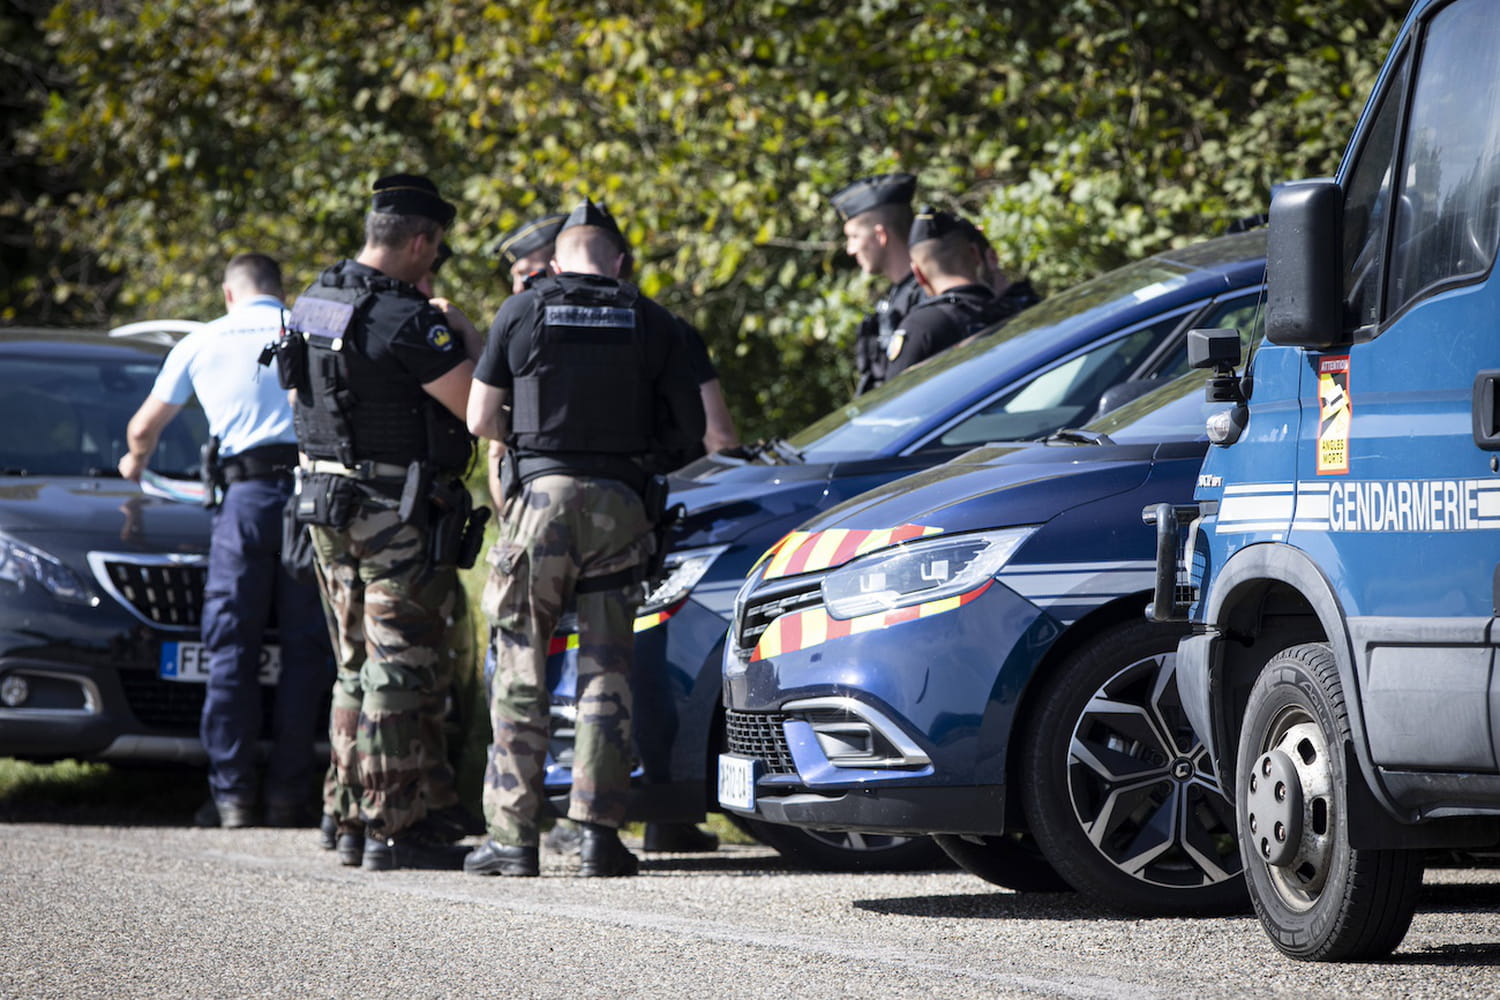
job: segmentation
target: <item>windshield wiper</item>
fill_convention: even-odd
[[[762,440],[742,446],[744,452],[750,459],[768,464],[800,464],[804,461],[801,453],[797,451],[783,439]]]
[[[1082,444],[1102,446],[1111,446],[1115,443],[1104,433],[1075,428],[1065,428],[1054,432],[1043,439],[1043,443],[1055,443]]]
[[[795,449],[783,438],[777,438],[768,442],[768,446],[773,449],[783,464],[802,464],[804,460],[803,454]]]

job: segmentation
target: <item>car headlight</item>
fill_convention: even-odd
[[[667,555],[664,563],[665,577],[647,596],[637,615],[650,614],[667,609],[689,595],[714,562],[729,546],[723,546],[676,550]]]
[[[1019,545],[1037,529],[1034,525],[998,531],[939,537],[906,544],[853,561],[828,575],[822,583],[822,595],[827,612],[834,618],[843,620],[963,594],[981,585],[999,571]]]
[[[77,574],[51,555],[43,550],[0,533],[0,580],[10,583],[24,590],[33,586],[39,586],[55,598],[68,603],[96,606],[99,599],[89,586]]]

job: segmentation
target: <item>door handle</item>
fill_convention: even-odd
[[[1477,373],[1473,386],[1472,407],[1472,427],[1473,439],[1479,448],[1490,451],[1500,450],[1500,391],[1496,388],[1500,380],[1500,371],[1490,370]]]

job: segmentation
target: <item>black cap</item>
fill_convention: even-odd
[[[446,262],[449,259],[454,255],[452,248],[444,239],[439,244],[434,262],[430,269],[431,273],[436,274]]]
[[[967,238],[978,247],[982,249],[992,248],[991,242],[979,227],[965,218],[959,217],[959,226]]]
[[[916,177],[907,173],[889,173],[856,180],[833,194],[830,199],[844,221],[884,204],[909,204],[914,196],[916,185]]]
[[[512,264],[536,251],[552,246],[567,216],[559,213],[553,213],[517,226],[501,236],[495,247],[495,255]]]
[[[435,184],[425,176],[409,174],[395,174],[380,178],[374,183],[371,210],[376,213],[419,216],[431,219],[446,227],[452,222],[456,214],[456,207],[441,197]]]
[[[617,243],[621,252],[629,253],[628,244],[613,217],[602,204],[596,204],[586,197],[567,217],[559,229],[559,233],[568,229],[581,226],[588,226],[602,229],[609,233]]]
[[[920,243],[928,240],[939,239],[954,233],[963,233],[968,238],[965,222],[951,213],[938,210],[929,205],[923,207],[914,220],[908,235],[908,247],[913,248]],[[973,229],[972,225],[968,225],[968,229]]]

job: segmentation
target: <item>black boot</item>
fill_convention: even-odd
[[[631,876],[637,874],[639,867],[638,858],[623,845],[615,828],[596,823],[579,823],[582,830],[580,875],[586,877],[602,877]]]
[[[702,830],[693,823],[677,822],[673,823],[650,823],[645,826],[643,849],[648,852],[679,853],[704,853],[716,851],[720,843],[716,834]]]
[[[366,871],[385,871],[395,869],[457,870],[462,867],[464,850],[445,841],[419,824],[392,835],[387,835],[367,829],[364,840],[362,864]]]
[[[331,851],[336,849],[338,838],[338,820],[332,815],[324,812],[320,818],[318,844],[322,849]]]
[[[464,871],[471,874],[534,877],[539,875],[539,850],[537,845],[502,845],[491,838],[468,853],[463,862]]]

